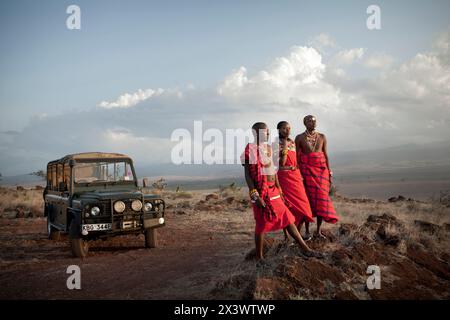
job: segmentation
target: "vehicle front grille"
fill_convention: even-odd
[[[112,205],[110,200],[102,202],[103,210],[104,211],[102,211],[104,215],[110,216],[112,213]]]

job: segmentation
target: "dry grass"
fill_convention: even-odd
[[[18,190],[13,189],[0,187],[0,214],[3,215],[4,213],[15,212],[19,208],[26,212],[32,212],[36,215],[42,215],[43,213],[44,202],[43,199],[43,190],[30,189]]]
[[[364,203],[354,203],[347,201],[335,201],[334,203],[336,210],[341,218],[340,223],[352,223],[360,226],[366,221],[369,215],[380,215],[385,213],[394,216],[404,225],[404,229],[400,230],[394,225],[389,225],[386,229],[386,233],[387,237],[396,235],[402,240],[401,244],[404,245],[412,243],[420,243],[431,250],[438,254],[446,250],[448,246],[448,238],[444,231],[433,233],[423,232],[415,223],[417,220],[431,223],[440,226],[450,223],[450,208],[447,207],[434,201],[428,203],[404,201],[392,203],[386,202]],[[339,227],[334,225],[332,228]]]

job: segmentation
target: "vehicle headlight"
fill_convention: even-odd
[[[90,213],[93,216],[97,216],[100,212],[100,208],[96,206],[95,206],[91,208]]]
[[[150,202],[146,202],[144,205],[144,211],[148,212],[151,211],[152,207],[153,207],[151,203]]]
[[[116,201],[114,204],[114,210],[119,213],[121,213],[125,211],[126,206],[124,202],[122,201]]]
[[[165,221],[164,218],[159,218],[158,222],[160,223],[158,224],[164,224]]]
[[[143,206],[141,201],[139,200],[133,200],[131,204],[131,208],[135,211],[139,211],[143,208],[141,207]]]

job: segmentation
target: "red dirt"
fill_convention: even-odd
[[[0,218],[0,299],[205,299],[218,280],[225,276],[228,270],[243,260],[245,255],[253,245],[252,224],[239,225],[225,220],[219,227],[214,219],[201,219],[200,214],[178,215],[167,213],[167,226],[158,230],[159,247],[152,249],[145,249],[143,236],[121,236],[104,241],[100,240],[90,244],[89,257],[83,260],[72,258],[66,236],[59,241],[48,240],[46,236],[46,222],[45,218],[15,219]],[[66,272],[68,266],[76,264],[81,268],[81,290],[68,290],[65,282],[69,276]]]

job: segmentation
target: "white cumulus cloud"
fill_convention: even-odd
[[[132,93],[125,93],[118,97],[118,99],[112,102],[104,101],[100,102],[97,106],[108,109],[115,108],[128,108],[133,106],[154,96],[160,95],[165,91],[159,88],[155,90],[149,89],[144,90],[140,89],[136,92]]]

